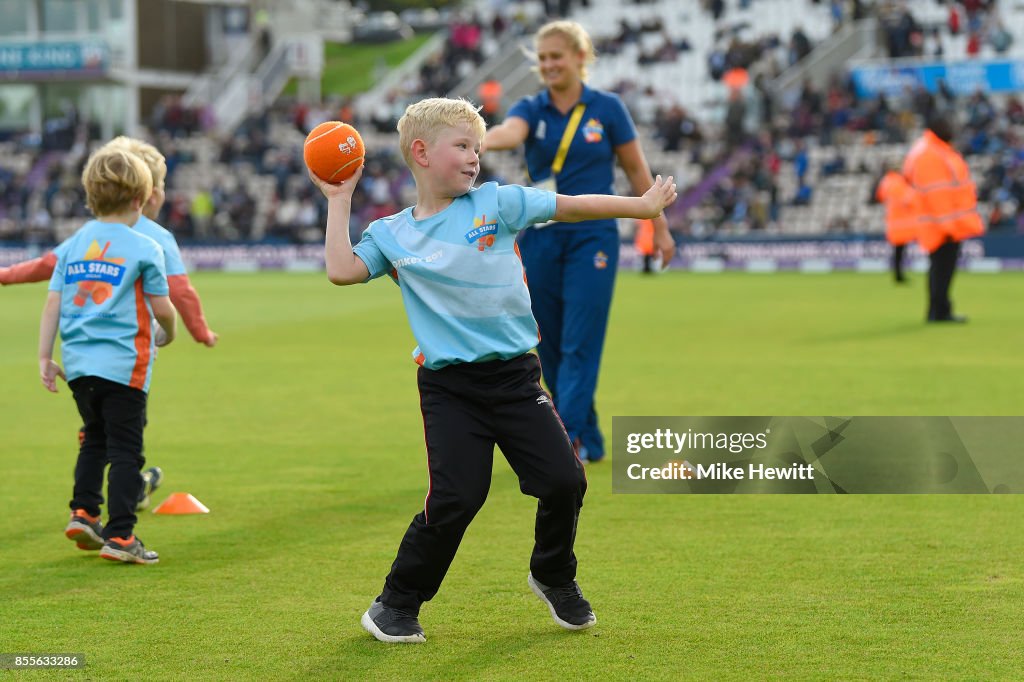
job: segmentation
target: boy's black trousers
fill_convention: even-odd
[[[104,471],[109,461],[110,468],[107,476],[108,522],[104,529],[104,539],[131,537],[137,520],[135,509],[144,483],[140,473],[145,461],[142,451],[147,395],[144,391],[95,376],[86,376],[73,379],[69,384],[83,422],[82,437],[75,473],[74,494],[69,506],[72,510],[83,509],[90,515],[98,516],[104,500],[102,493]]]
[[[450,365],[439,370],[419,369],[418,378],[430,480],[423,511],[416,515],[404,536],[380,598],[386,605],[418,614],[421,603],[430,600],[438,590],[466,530],[488,495],[495,444],[500,448],[519,479],[521,492],[538,498],[534,548],[529,567],[536,580],[546,585],[558,586],[575,580],[577,564],[573,549],[578,517],[587,485],[585,473],[548,394],[540,387],[540,362],[534,354],[526,354],[513,359]]]

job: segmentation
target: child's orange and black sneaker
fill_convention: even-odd
[[[119,538],[110,538],[103,546],[99,556],[105,559],[127,563],[144,564],[153,564],[158,563],[158,552],[146,549],[141,541],[133,535],[127,539]]]
[[[64,531],[65,536],[75,542],[80,550],[98,550],[103,546],[104,542],[102,538],[103,528],[98,516],[91,516],[83,509],[77,509],[72,512],[70,520]]]

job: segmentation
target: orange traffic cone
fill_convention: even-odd
[[[200,514],[209,513],[210,510],[193,496],[187,493],[177,492],[172,494],[152,511],[156,514]]]

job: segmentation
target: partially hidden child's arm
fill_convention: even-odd
[[[659,175],[649,190],[641,197],[623,197],[611,195],[579,195],[575,196],[558,194],[556,200],[556,210],[553,219],[559,222],[576,222],[587,220],[618,218],[652,219],[661,214],[664,208],[674,202],[677,196],[676,186],[671,175],[665,180]]]
[[[328,211],[325,242],[325,258],[327,275],[330,282],[337,285],[346,285],[364,282],[369,278],[370,273],[364,262],[353,251],[349,232],[352,192],[362,173],[362,166],[352,177],[338,184],[327,183],[310,173],[310,179],[321,191],[328,200]]]
[[[57,262],[57,256],[53,251],[49,251],[41,257],[17,263],[8,267],[0,268],[0,285],[32,283],[49,280]]]
[[[38,354],[40,377],[44,387],[51,392],[57,393],[56,380],[57,376],[66,381],[65,374],[61,367],[52,359],[57,331],[58,331],[61,300],[61,292],[49,291],[40,321],[39,345]]]
[[[163,332],[163,338],[157,337],[157,346],[163,346],[167,345],[175,339],[177,330],[177,313],[168,296],[149,296],[149,302],[155,317]]]
[[[198,294],[192,286],[187,274],[168,276],[171,302],[181,315],[185,326],[195,341],[202,343],[209,347],[214,347],[218,340],[219,336],[210,329],[205,318]]]

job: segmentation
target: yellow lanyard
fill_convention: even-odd
[[[557,175],[562,169],[573,137],[577,129],[585,108],[585,104],[579,102],[575,107],[571,115],[564,133],[561,139],[558,151],[551,167],[552,175]]]

